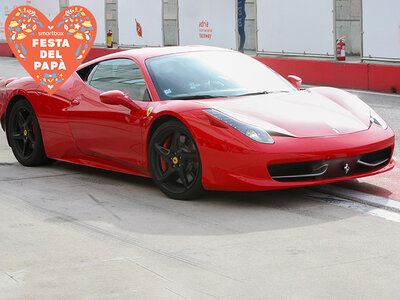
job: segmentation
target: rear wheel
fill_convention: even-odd
[[[7,125],[7,135],[13,152],[17,160],[24,166],[36,166],[45,164],[51,161],[46,157],[42,140],[42,136],[37,118],[33,108],[27,100],[21,98],[11,109]]]
[[[202,171],[200,156],[194,139],[189,130],[181,123],[177,121],[168,121],[160,126],[154,133],[150,140],[148,157],[149,159],[149,168],[153,179],[162,192],[172,198],[182,200],[189,200],[200,196],[204,190],[201,183]]]

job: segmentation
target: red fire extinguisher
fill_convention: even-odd
[[[112,48],[113,46],[112,37],[112,33],[111,29],[110,29],[107,34],[107,46],[108,48]]]
[[[346,45],[344,41],[344,38],[340,38],[337,42],[337,60],[341,61],[345,61],[346,59],[346,54],[345,49]]]

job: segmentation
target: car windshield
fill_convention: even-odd
[[[146,60],[146,65],[159,96],[160,100],[183,99],[183,100],[228,97],[235,97],[249,95],[283,92],[288,92],[297,90],[291,84],[278,74],[260,62],[248,56],[238,52],[224,51],[201,51],[195,52],[167,55]]]

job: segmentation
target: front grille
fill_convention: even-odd
[[[283,182],[304,181],[319,180],[344,177],[371,172],[381,168],[388,164],[392,153],[392,148],[389,147],[385,149],[352,157],[324,160],[301,162],[278,164],[272,164],[267,167],[270,175],[274,180]]]

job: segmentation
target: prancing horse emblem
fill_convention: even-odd
[[[343,168],[346,174],[348,174],[350,170],[350,167],[348,163],[346,163]]]

